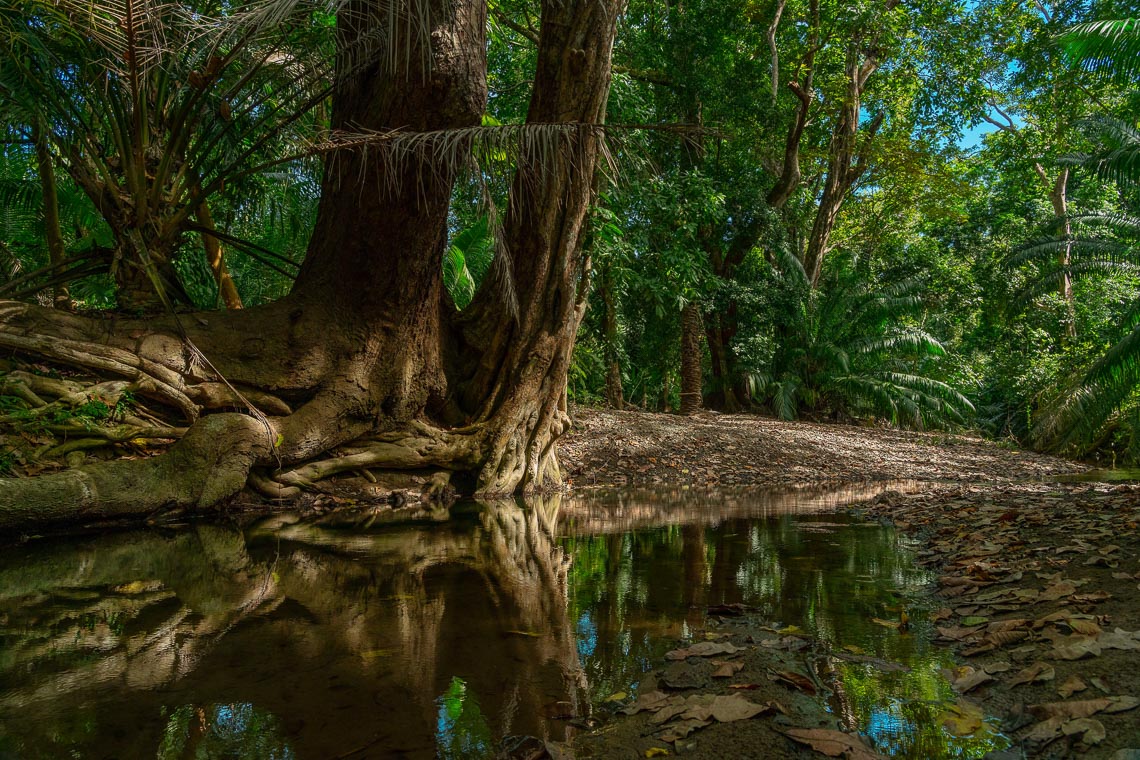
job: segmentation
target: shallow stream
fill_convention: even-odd
[[[930,578],[894,530],[845,516],[843,506],[888,488],[913,488],[913,484],[859,485],[845,488],[703,493],[687,491],[596,493],[529,503],[467,504],[427,520],[355,532],[326,529],[275,516],[243,530],[214,524],[40,541],[0,551],[0,758],[486,758],[508,734],[566,740],[583,720],[609,714],[676,643],[710,626],[709,606],[743,604],[777,626],[796,626],[832,650],[906,665],[902,671],[834,658],[824,676],[834,694],[828,704],[848,729],[861,731],[879,751],[901,757],[979,757],[1004,742],[987,726],[968,737],[952,737],[942,726],[943,711],[956,700],[940,669],[954,664],[946,652],[932,645],[927,615]],[[898,620],[904,609],[915,622],[907,633],[875,621]]]

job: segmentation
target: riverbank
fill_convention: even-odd
[[[777,420],[751,415],[725,415],[709,412],[690,416],[606,410],[578,407],[572,410],[572,430],[559,440],[559,456],[565,472],[574,487],[644,485],[778,485],[826,481],[856,482],[866,480],[974,481],[1000,483],[1035,480],[1088,470],[1086,465],[975,437],[942,433]]]
[[[948,729],[960,733],[981,730],[983,716],[1008,739],[1009,746],[992,752],[992,759],[1086,757],[1125,760],[1140,758],[1140,566],[1140,484],[1058,483],[1055,478],[1083,471],[1082,465],[969,437],[778,421],[753,417],[704,414],[691,418],[579,409],[560,453],[576,487],[660,484],[711,486],[843,480],[930,481],[924,491],[888,493],[852,508],[861,518],[890,523],[917,542],[917,561],[937,575],[933,609],[921,620],[896,619],[901,637],[924,625],[937,645],[954,652],[960,666],[944,671],[960,701],[946,717]],[[653,751],[697,757],[877,757],[876,750],[845,728],[843,720],[773,673],[812,674],[807,667],[791,668],[787,652],[763,646],[775,636],[746,613],[735,619],[711,617],[712,627],[697,634],[742,648],[740,671],[730,680],[751,685],[748,701],[768,707],[754,719],[718,724],[665,745],[653,723],[656,705],[649,704],[577,741],[581,756],[642,757]],[[669,662],[648,674],[649,694],[658,690]],[[798,646],[826,659],[844,653],[818,652],[815,641]],[[665,685],[655,700],[686,695]],[[699,658],[682,658],[690,667],[703,667]],[[732,695],[723,681],[719,694]]]

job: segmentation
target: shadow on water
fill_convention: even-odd
[[[177,532],[142,531],[43,543],[5,551],[0,560],[0,758],[107,757],[216,758],[485,757],[505,735],[526,734],[561,741],[573,731],[565,716],[589,716],[619,692],[630,693],[676,639],[693,637],[711,604],[748,603],[774,622],[802,627],[838,651],[904,663],[910,670],[893,672],[829,657],[834,709],[845,724],[870,736],[881,750],[909,757],[978,757],[1001,740],[988,733],[955,740],[941,728],[941,713],[954,697],[938,669],[952,664],[921,625],[907,635],[873,622],[907,608],[920,619],[927,577],[892,530],[834,514],[838,508],[887,489],[914,490],[917,484],[890,483],[831,489],[702,493],[675,491],[591,493],[579,498],[464,505],[447,521],[390,525],[367,533],[332,530],[276,517],[243,531],[203,523]]]

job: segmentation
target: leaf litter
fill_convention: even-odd
[[[1006,732],[1031,758],[1059,740],[1077,754],[1107,741],[1119,725],[1125,743],[1136,736],[1137,719],[1117,720],[1140,705],[1135,695],[1140,692],[1140,596],[1137,591],[1140,508],[1140,486],[1095,484],[948,487],[938,492],[874,501],[862,514],[888,520],[922,536],[926,545],[919,552],[919,562],[937,571],[938,593],[948,604],[929,615],[940,643],[953,648],[966,660],[995,655],[1014,661],[1009,673],[973,663],[943,671],[956,693],[978,695],[983,705],[996,693],[1029,694],[1036,702],[1019,716],[1018,702],[995,701],[995,714],[1009,708]],[[960,705],[944,713],[943,724],[951,733],[972,728],[971,713]],[[1094,687],[1106,696],[1093,699],[1069,699]]]

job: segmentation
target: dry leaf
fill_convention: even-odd
[[[1051,659],[1068,660],[1077,660],[1099,656],[1102,648],[1098,639],[1076,636],[1066,638],[1058,641],[1048,655]]]
[[[655,690],[647,693],[641,694],[635,702],[623,708],[620,712],[629,715],[635,714],[644,710],[653,710],[659,708],[669,699],[669,695],[663,692]]]
[[[1130,696],[1108,697],[1111,704],[1103,710],[1107,713],[1115,713],[1129,711],[1140,706],[1140,699]]]
[[[705,641],[693,645],[689,647],[673,650],[666,653],[665,658],[671,660],[682,660],[693,656],[706,657],[724,654],[732,654],[743,650],[743,648],[736,647],[730,643],[721,643]]]
[[[775,682],[811,695],[815,695],[817,690],[814,683],[808,677],[793,671],[783,671],[770,674],[769,679]]]
[[[734,694],[726,696],[722,695],[715,696],[708,708],[707,717],[722,723],[748,719],[764,713],[774,712],[775,708],[772,703],[757,704],[750,701],[740,694]],[[684,717],[701,718],[705,708],[694,708],[686,713]]]
[[[717,666],[716,670],[712,673],[712,677],[717,678],[726,678],[731,677],[741,670],[744,666],[742,662],[736,662],[714,661],[713,664]]]
[[[1028,627],[1031,622],[1027,619],[1006,619],[1008,620],[992,621],[986,628],[987,634],[1016,630]]]
[[[1055,677],[1055,670],[1053,666],[1047,663],[1041,662],[1037,662],[1032,665],[1024,669],[1015,675],[1008,683],[1011,688],[1018,685],[1053,680]]]
[[[1090,718],[1081,718],[1063,723],[1062,731],[1066,736],[1081,735],[1082,743],[1090,746],[1098,744],[1106,738],[1105,728],[1101,722]]]
[[[1057,738],[1061,735],[1061,729],[1065,719],[1058,717],[1052,717],[1034,725],[1025,737],[1025,741],[1033,743],[1047,743]]]
[[[1066,581],[1061,581],[1048,587],[1041,592],[1040,597],[1043,600],[1054,601],[1071,595],[1075,593],[1077,589],[1073,583]]]
[[[938,633],[944,638],[956,641],[961,641],[981,632],[982,626],[976,626],[967,628],[955,626],[953,627],[937,627]]]
[[[969,666],[961,666],[953,669],[943,669],[942,672],[951,683],[953,689],[959,693],[966,693],[984,684],[994,680],[993,676],[983,670],[978,670]]]
[[[1033,705],[1028,708],[1029,712],[1040,719],[1058,717],[1068,720],[1089,717],[1099,712],[1113,713],[1127,711],[1140,706],[1140,699],[1129,696],[1117,696],[1086,700],[1048,703]]]
[[[1076,633],[1088,636],[1096,636],[1102,632],[1101,627],[1091,620],[1073,617],[1075,618],[1069,618],[1064,622]]]
[[[1075,693],[1086,690],[1088,686],[1078,675],[1074,674],[1067,679],[1058,689],[1058,693],[1061,697],[1066,699]]]
[[[1118,628],[1110,633],[1104,633],[1099,636],[1097,640],[1103,649],[1132,650],[1140,649],[1140,642],[1136,641],[1133,633]]]
[[[666,727],[662,733],[658,735],[658,739],[667,743],[671,743],[687,736],[698,729],[711,725],[711,721],[693,720],[684,720]]]
[[[980,707],[965,700],[959,700],[956,704],[947,706],[938,718],[938,722],[952,735],[961,737],[972,735],[981,729],[984,723],[984,713]]]
[[[686,712],[688,707],[683,698],[677,697],[657,709],[654,716],[650,718],[650,722],[655,725],[661,725]]]
[[[834,730],[816,728],[814,729],[789,729],[783,733],[791,739],[829,757],[844,757],[850,760],[870,760],[882,757],[865,746],[857,736],[853,736]]]
[[[1021,641],[1028,638],[1028,632],[1021,630],[1012,630],[1008,631],[999,631],[991,634],[985,637],[986,641],[992,643],[996,646],[1004,646]]]

